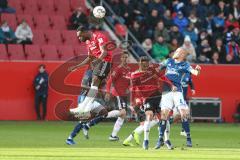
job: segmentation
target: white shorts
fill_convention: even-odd
[[[183,109],[187,109],[188,106],[187,105],[184,99],[183,94],[182,92],[166,92],[162,94],[162,97],[160,105],[161,106],[161,110],[167,109],[172,111],[175,106],[178,110]]]
[[[93,103],[89,103],[85,106],[80,109],[80,113],[87,113],[96,108],[100,106],[102,106],[99,102],[95,101],[91,102]],[[81,105],[81,104],[82,103],[78,104]]]

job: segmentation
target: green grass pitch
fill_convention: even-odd
[[[112,131],[113,123],[114,122],[102,123],[90,129],[90,140],[85,140],[81,132],[75,139],[77,143],[75,146],[69,146],[65,144],[65,140],[68,136],[75,124],[72,122],[34,122],[0,121],[0,160],[73,160],[71,159],[82,160],[88,159],[95,160],[128,160],[132,159],[139,160],[214,160],[240,160],[240,124],[209,124],[195,123],[191,124],[193,148],[185,148],[185,138],[179,135],[180,131],[180,124],[175,124],[171,126],[171,139],[176,149],[169,151],[165,147],[155,151],[153,148],[156,142],[158,133],[157,131],[157,127],[151,129],[150,138],[150,149],[146,151],[141,148],[141,146],[127,147],[122,146],[122,142],[137,125],[137,123],[125,123],[119,134],[120,141],[116,142],[109,142],[108,137]]]

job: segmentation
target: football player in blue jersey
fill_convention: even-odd
[[[160,102],[161,110],[161,118],[159,133],[159,138],[155,147],[155,149],[159,149],[160,148],[162,143],[163,143],[163,138],[166,127],[166,122],[170,112],[175,107],[179,110],[184,129],[187,135],[187,145],[188,147],[192,147],[192,143],[191,141],[189,124],[188,119],[188,114],[189,112],[188,107],[184,99],[183,94],[182,84],[181,84],[184,74],[188,73],[188,72],[192,74],[193,75],[198,76],[200,73],[201,67],[198,65],[194,68],[191,67],[189,63],[185,61],[185,59],[188,54],[188,53],[184,48],[180,47],[175,52],[172,58],[167,59],[165,62],[160,65],[166,67],[165,76],[176,86],[171,88],[165,87],[163,92],[162,95],[161,104]]]

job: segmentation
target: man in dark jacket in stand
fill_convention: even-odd
[[[35,77],[34,81],[35,97],[35,108],[37,116],[37,120],[44,120],[46,116],[47,110],[47,106],[48,88],[48,74],[45,69],[45,65],[41,64],[39,67],[39,72]],[[43,112],[41,117],[40,108],[40,103],[42,103],[42,112]]]

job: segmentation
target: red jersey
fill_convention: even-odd
[[[100,47],[105,45],[105,44],[110,41],[109,40],[107,36],[100,32],[94,32],[92,37],[91,39],[86,41],[86,43],[88,51],[88,55],[98,58],[99,58],[102,53],[100,49]],[[112,51],[107,51],[107,55],[103,58],[104,61],[111,62],[112,58]]]
[[[111,86],[111,84],[113,84],[113,88],[112,93],[114,96],[127,96],[130,83],[130,79],[126,76],[128,75],[130,71],[130,67],[126,66],[125,66],[120,65],[116,67],[111,74],[107,82],[106,88],[107,92],[110,92]]]
[[[148,70],[143,72],[141,71],[137,71],[131,74],[131,85],[130,89],[132,94],[132,99],[131,97],[133,104],[135,104],[137,99],[138,102],[137,103],[142,103],[148,98],[158,91],[161,91],[162,83],[163,82],[165,82],[169,84],[170,85],[172,85],[172,83],[165,77],[163,72],[161,72],[157,69],[154,67],[149,67],[149,69]]]

